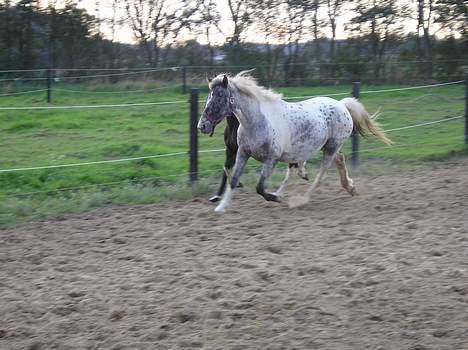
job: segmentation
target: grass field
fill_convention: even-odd
[[[61,86],[62,90],[53,92],[53,105],[89,105],[173,101],[181,101],[181,104],[116,108],[37,110],[0,110],[0,169],[20,168],[106,160],[188,151],[188,95],[180,94],[180,88],[136,93],[118,90],[111,86]],[[185,154],[174,157],[65,168],[35,170],[20,172],[0,172],[0,225],[15,223],[25,219],[78,211],[111,203],[150,203],[168,196],[186,196],[191,193],[180,189],[186,186],[189,159]],[[364,170],[367,166],[394,163],[411,163],[445,159],[452,155],[466,153],[463,141],[463,119],[393,132],[388,135],[396,142],[390,149],[372,139],[362,141],[359,156]],[[390,129],[464,115],[464,84],[393,92],[361,94],[361,100],[370,112],[381,110],[380,122],[386,129]],[[17,106],[46,106],[44,91],[32,94],[0,96],[0,107]],[[223,164],[224,152],[212,153],[201,153],[199,167],[202,177],[208,179],[219,174]],[[341,85],[332,87],[277,88],[286,96],[322,95],[350,91],[350,86]],[[199,137],[199,150],[224,149],[222,137],[223,123],[212,138]],[[362,91],[388,89],[397,86],[361,86]],[[198,190],[205,191],[212,189],[207,179]],[[207,91],[201,90],[200,107],[202,107]],[[349,154],[349,143],[344,151]],[[250,160],[251,166],[257,162]]]

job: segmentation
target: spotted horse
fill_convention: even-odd
[[[230,205],[233,192],[237,186],[247,160],[251,157],[263,163],[261,174],[256,190],[268,201],[279,201],[286,187],[289,176],[288,172],[279,190],[275,194],[265,191],[265,184],[278,162],[303,164],[315,153],[322,149],[323,157],[319,171],[310,187],[301,200],[289,204],[293,206],[306,204],[310,199],[311,194],[319,185],[321,180],[332,163],[336,164],[343,188],[352,195],[356,192],[348,173],[344,157],[340,151],[341,147],[354,131],[364,136],[372,134],[388,145],[392,143],[375,121],[376,115],[369,115],[362,104],[353,98],[345,98],[339,101],[328,97],[318,97],[295,103],[289,103],[283,100],[281,95],[258,85],[255,79],[244,72],[232,77],[222,74],[215,77],[209,84],[210,90],[204,110],[198,124],[198,129],[205,134],[212,134],[217,124],[231,115],[235,115],[240,124],[237,133],[237,143],[238,147],[232,176],[220,202],[215,209],[216,212],[224,212]]]
[[[226,126],[224,132],[225,154],[225,159],[223,172],[220,184],[216,193],[208,200],[214,203],[221,200],[227,185],[228,180],[230,180],[235,161],[238,148],[237,139],[237,133],[239,126],[239,122],[234,114],[226,117]],[[307,181],[309,180],[305,167],[305,161],[300,167],[298,163],[290,163],[287,172],[286,181],[283,181],[284,185],[280,186],[276,194],[281,194],[284,188],[292,170],[296,170],[299,177]],[[237,187],[242,187],[242,184],[239,182]]]

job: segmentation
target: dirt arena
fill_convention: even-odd
[[[299,209],[289,209],[286,204],[267,203],[250,190],[242,189],[235,195],[232,210],[222,216],[212,213],[213,205],[203,197],[187,202],[99,210],[91,213],[35,223],[19,229],[0,231],[0,349],[207,349],[243,349],[406,350],[468,350],[468,161],[462,161],[377,177],[362,176],[354,179],[360,195],[353,197],[339,191],[335,174],[328,177],[309,205]]]

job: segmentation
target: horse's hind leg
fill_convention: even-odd
[[[299,163],[289,163],[288,167],[286,171],[286,175],[277,191],[273,193],[275,195],[279,197],[283,195],[288,183],[293,168],[297,169],[298,176],[307,181],[309,180],[305,167],[306,162],[305,161],[303,161],[300,166]]]
[[[277,197],[281,197],[283,194],[287,186],[288,181],[290,176],[291,170],[291,168],[295,166],[295,163],[290,163],[286,171],[286,175],[277,191],[272,194],[276,195]]]
[[[309,178],[305,167],[306,165],[306,161],[304,161],[300,166],[299,164],[298,171],[298,176],[303,179],[307,181],[309,181]]]
[[[267,201],[279,201],[279,198],[277,194],[271,193],[265,191],[265,183],[272,173],[275,163],[272,161],[266,161],[263,165],[263,166],[259,182],[258,183],[256,189],[258,194],[262,195]]]
[[[339,149],[339,147],[324,147],[323,151],[324,157],[321,163],[319,171],[314,180],[311,186],[304,197],[295,198],[291,198],[289,202],[289,207],[296,207],[304,205],[308,203],[310,199],[312,193],[319,185],[324,176],[334,160],[335,156]]]
[[[354,188],[352,179],[349,176],[346,166],[345,159],[344,155],[339,152],[338,152],[335,157],[335,163],[338,170],[340,176],[340,180],[343,187],[346,191],[352,195],[355,195],[355,188]]]
[[[334,159],[335,155],[335,153],[329,153],[325,151],[324,152],[324,157],[321,163],[320,167],[319,172],[316,176],[311,186],[307,192],[307,196],[310,197],[311,193],[318,187],[321,181],[325,175],[327,170],[328,170],[332,163]]]

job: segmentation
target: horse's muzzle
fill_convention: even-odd
[[[214,130],[214,125],[208,120],[202,117],[199,121],[197,127],[203,134],[208,134],[212,135],[212,134]]]

